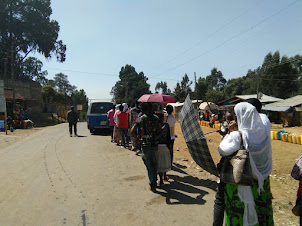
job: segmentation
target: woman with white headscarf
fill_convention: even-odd
[[[236,105],[234,109],[238,125],[238,130],[241,131],[243,144],[249,152],[250,160],[255,181],[251,186],[245,186],[229,184],[226,184],[224,196],[225,198],[226,225],[273,225],[272,195],[270,189],[270,182],[269,178],[272,168],[272,155],[270,139],[259,114],[254,106],[245,102],[243,102]],[[241,137],[239,131],[233,131],[224,138],[219,147],[219,153],[223,156],[228,156],[239,150],[241,142]]]

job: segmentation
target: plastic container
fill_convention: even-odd
[[[292,136],[292,141],[295,145],[297,143],[296,140],[296,136],[299,134],[294,133]]]
[[[10,127],[10,131],[13,132],[14,132],[14,128],[12,127]]]
[[[287,142],[293,143],[292,134],[288,134],[287,138]]]
[[[296,142],[297,144],[301,144],[301,135],[299,134],[300,135],[296,135]]]
[[[282,140],[282,136],[281,135],[282,133],[286,133],[286,131],[281,130],[279,131],[278,132],[278,139],[281,140]]]
[[[278,132],[274,131],[273,132],[275,141],[276,140],[278,140]]]
[[[289,134],[285,133],[281,133],[281,137],[282,141],[286,142],[287,140],[287,135]]]
[[[274,138],[274,133],[275,132],[271,131],[271,140],[275,139]]]

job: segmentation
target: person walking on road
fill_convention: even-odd
[[[142,158],[145,165],[147,169],[149,181],[150,189],[152,192],[156,192],[157,180],[157,161],[158,141],[158,137],[160,133],[161,129],[161,124],[159,119],[157,115],[153,114],[152,109],[152,104],[142,103],[141,107],[142,115],[131,129],[131,133],[134,138],[141,146],[142,154]],[[139,128],[141,132],[137,135],[137,128]]]
[[[72,137],[72,127],[74,127],[74,135],[77,136],[78,136],[77,133],[77,125],[78,117],[76,112],[75,111],[74,106],[71,106],[71,110],[67,113],[67,120],[69,124],[69,129],[70,137]]]
[[[166,106],[166,110],[168,114],[168,115],[166,119],[166,121],[169,125],[170,129],[171,141],[171,147],[170,152],[171,166],[173,162],[173,152],[175,137],[176,139],[175,132],[175,126],[176,120],[173,114],[171,113],[173,113],[173,109],[172,105],[168,105]]]

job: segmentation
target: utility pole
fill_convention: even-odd
[[[197,105],[198,105],[198,101],[197,88],[196,74],[196,72],[194,72],[195,88],[194,87],[195,92],[195,96],[197,101]]]
[[[11,75],[13,90],[13,119],[15,119],[15,115],[16,109],[15,110],[16,105],[15,94],[15,86],[14,71],[14,65],[13,46],[11,43]]]
[[[257,74],[257,99],[261,98],[259,96],[259,74]]]

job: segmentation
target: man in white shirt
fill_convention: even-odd
[[[171,141],[171,153],[170,151],[171,157],[171,166],[173,162],[173,149],[175,138],[175,124],[176,120],[174,116],[173,114],[172,116],[173,108],[171,105],[167,105],[166,108],[166,112],[167,110],[168,115],[166,119],[166,121],[169,125],[170,129]]]

